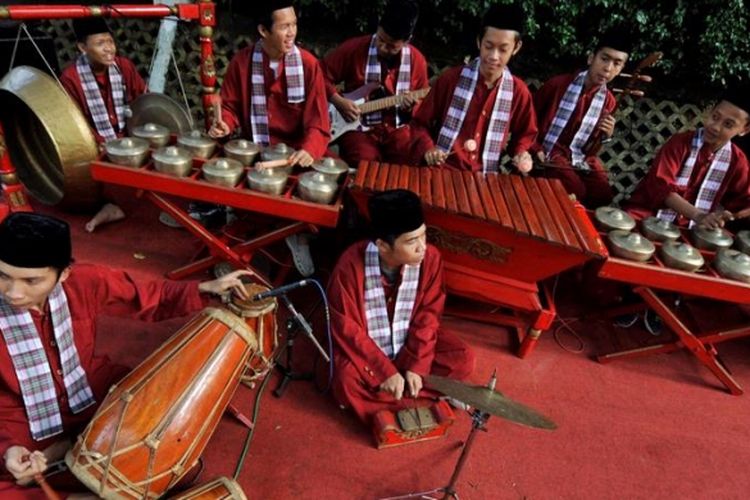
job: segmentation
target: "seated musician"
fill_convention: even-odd
[[[594,134],[601,134],[606,142],[614,133],[615,119],[612,114],[616,106],[616,101],[607,86],[622,70],[631,51],[630,40],[626,33],[617,29],[613,29],[601,36],[595,50],[588,57],[588,68],[583,71],[555,76],[546,82],[534,95],[534,103],[540,131],[533,151],[541,162],[547,162],[553,166],[545,171],[545,176],[560,179],[568,193],[574,194],[578,200],[586,206],[594,207],[610,204],[613,194],[606,171],[596,154],[587,149],[588,142]]]
[[[322,62],[327,82],[327,92],[328,98],[348,122],[360,119],[369,129],[365,131],[354,130],[346,133],[338,140],[340,156],[349,164],[355,166],[362,160],[384,161],[398,163],[408,163],[408,151],[410,146],[408,128],[402,127],[410,118],[416,98],[406,97],[400,107],[360,116],[360,110],[354,102],[338,92],[335,85],[343,82],[344,93],[353,92],[368,84],[379,83],[385,95],[403,94],[428,87],[427,63],[421,52],[409,43],[417,21],[418,7],[414,0],[390,0],[374,35],[366,35],[349,39],[326,56]]]
[[[530,91],[522,80],[512,75],[507,65],[513,56],[518,53],[522,46],[521,35],[527,18],[519,6],[495,4],[489,9],[483,18],[477,40],[480,55],[467,65],[449,69],[438,78],[429,94],[421,104],[411,123],[413,138],[413,163],[442,164],[458,169],[488,172],[498,170],[501,155],[506,149],[512,157],[513,164],[522,172],[528,172],[532,167],[532,159],[528,151],[536,139],[537,127]]]
[[[290,164],[307,167],[325,155],[330,138],[330,129],[324,75],[318,60],[309,52],[294,45],[297,34],[297,18],[291,1],[273,0],[262,2],[257,28],[261,38],[254,44],[238,52],[230,62],[221,87],[221,117],[215,121],[208,132],[211,137],[218,138],[226,137],[239,128],[242,136],[261,146],[284,143],[297,150],[290,157]],[[292,252],[297,269],[304,276],[312,275],[314,268],[305,236],[292,235],[286,240]]]
[[[441,256],[436,248],[426,243],[426,232],[420,199],[413,193],[405,190],[391,190],[373,196],[369,203],[373,239],[355,244],[342,254],[332,274],[328,288],[332,317],[332,330],[335,347],[334,356],[336,371],[333,386],[334,396],[341,405],[351,408],[363,422],[370,424],[374,414],[383,409],[395,411],[407,407],[407,400],[423,394],[423,377],[429,373],[460,379],[468,377],[473,370],[474,354],[466,344],[439,327],[445,299]]]
[[[696,130],[675,134],[662,146],[655,158],[650,170],[623,207],[636,217],[643,218],[653,215],[683,225],[699,224],[712,228],[721,227],[734,218],[737,212],[750,207],[750,166],[747,158],[737,145],[732,143],[732,139],[750,133],[750,86],[729,88],[703,120],[703,127]]]
[[[102,314],[156,321],[191,314],[204,308],[204,294],[219,294],[235,289],[240,296],[246,294],[239,278],[248,271],[236,271],[216,280],[204,282],[139,281],[125,272],[94,265],[72,264],[69,224],[55,218],[29,213],[13,213],[0,224],[0,406],[0,449],[3,459],[0,469],[0,498],[45,498],[40,489],[33,486],[32,476],[45,470],[47,465],[61,460],[78,433],[82,430],[111,385],[128,372],[124,367],[114,364],[106,357],[94,355],[97,317]],[[66,488],[86,490],[65,480]]]
[[[146,91],[146,85],[132,62],[123,56],[116,55],[117,49],[115,41],[106,23],[102,18],[93,17],[73,20],[73,28],[80,53],[76,61],[64,69],[60,76],[60,82],[87,119],[99,144],[122,137],[125,133],[126,116],[125,111],[128,104]],[[112,203],[107,203],[86,225],[86,230],[92,233],[98,225],[122,219],[125,215],[119,207]]]

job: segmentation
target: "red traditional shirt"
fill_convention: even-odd
[[[364,300],[365,252],[368,242],[364,241],[353,245],[342,254],[333,272],[328,286],[331,314],[331,325],[335,346],[334,359],[348,359],[357,368],[363,380],[369,381],[372,388],[376,387],[389,377],[398,372],[394,362],[386,356],[368,334]],[[423,376],[428,375],[435,355],[434,351],[440,318],[444,309],[445,295],[442,268],[442,261],[439,251],[429,244],[420,271],[419,284],[411,321],[404,346],[398,353],[395,362],[406,369]],[[389,315],[392,321],[399,282],[390,284],[383,277],[383,283]]]
[[[128,273],[94,265],[79,264],[74,266],[71,275],[63,284],[71,315],[74,341],[81,363],[97,402],[101,403],[111,384],[124,374],[122,367],[111,363],[107,356],[95,356],[96,326],[97,317],[103,314],[154,321],[183,316],[199,311],[205,305],[198,291],[198,282],[154,281],[137,281]],[[41,441],[34,441],[31,436],[27,417],[18,381],[4,338],[0,335],[0,457],[10,446],[20,445],[32,450],[42,450],[55,442],[65,438],[74,439],[94,414],[97,404],[75,415],[70,409],[62,376],[59,350],[56,343],[50,314],[30,311],[46,353],[57,392],[64,429],[63,433]],[[9,478],[2,461],[0,465],[0,484]]]
[[[328,100],[337,92],[336,84],[343,82],[344,86],[343,93],[348,93],[356,90],[365,85],[365,70],[367,63],[372,35],[365,35],[347,40],[331,52],[323,59],[322,64],[326,79],[326,91]],[[418,90],[429,86],[426,58],[415,46],[410,45],[411,59],[411,68],[410,91]],[[381,82],[388,95],[395,95],[398,78],[401,55],[396,56],[397,63],[390,67],[381,65],[385,72],[381,77]],[[392,109],[390,112],[384,112],[384,121],[390,125],[395,125],[395,114]]]
[[[482,153],[495,100],[500,85],[495,85],[491,90],[482,82],[480,75],[460,131],[453,146],[454,153],[447,158],[446,165],[457,169],[479,171],[483,170]],[[413,140],[413,163],[418,164],[424,163],[424,154],[435,146],[435,142],[449,109],[454,90],[458,82],[462,67],[454,67],[443,73],[435,83],[432,89],[415,114],[410,124]],[[536,139],[537,131],[536,117],[533,108],[531,93],[526,85],[520,78],[513,76],[514,88],[509,129],[503,147],[511,157],[530,149]],[[465,142],[471,138],[477,143],[477,148],[473,153],[465,150]]]
[[[678,194],[694,205],[699,191],[709,169],[714,153],[708,145],[704,145],[699,152],[687,188],[678,186],[676,181],[682,167],[690,153],[694,130],[673,135],[661,148],[654,160],[651,168],[628,201],[623,204],[624,208],[638,217],[647,217],[656,213],[659,209],[666,208],[665,199],[672,191]],[[717,193],[713,208],[720,206],[733,212],[750,207],[750,167],[746,156],[736,145],[732,144],[732,156],[729,168]]]
[[[287,89],[286,80],[283,75],[284,65],[283,57],[279,62],[277,79],[270,66],[268,56],[263,52],[263,60],[270,138],[271,144],[284,143],[296,149],[303,149],[316,158],[324,157],[330,137],[330,125],[328,113],[325,82],[319,62],[310,52],[300,48],[304,74],[305,101],[298,103],[287,103]],[[252,93],[251,86],[251,66],[253,45],[240,51],[235,55],[230,63],[221,87],[222,117],[232,131],[240,125],[244,137],[251,138],[250,106]]]
[[[531,150],[535,152],[543,150],[542,145],[556,114],[563,97],[569,85],[579,73],[570,73],[556,76],[547,81],[534,95],[534,103],[539,131],[536,142]],[[599,87],[593,85],[591,88],[582,90],[575,108],[548,157],[548,161],[565,166],[571,166],[571,156],[570,145],[574,138]],[[602,112],[612,114],[616,107],[616,102],[613,94],[608,90]],[[595,155],[586,156],[586,161],[595,169],[602,170],[603,166],[600,161]]]
[[[101,143],[106,140],[98,134],[88,107],[81,81],[74,62],[65,68],[60,76],[61,83],[71,97],[82,111],[95,135],[97,142]],[[146,84],[139,74],[134,64],[127,58],[117,55],[114,60],[120,69],[125,89],[124,95],[126,104],[131,102],[146,91]],[[126,131],[118,129],[118,123],[109,80],[108,71],[101,74],[95,74],[95,78],[99,86],[100,91],[108,112],[111,124],[120,138]]]

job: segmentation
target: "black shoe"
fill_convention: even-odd
[[[645,327],[648,332],[655,336],[659,336],[662,332],[663,328],[663,323],[660,317],[656,313],[649,309],[645,313],[643,318]]]
[[[638,313],[633,313],[629,314],[626,314],[615,317],[613,321],[614,325],[621,328],[629,328],[635,325],[640,317]]]

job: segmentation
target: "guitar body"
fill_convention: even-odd
[[[331,143],[336,141],[340,136],[348,132],[356,130],[364,131],[368,129],[362,124],[360,118],[349,123],[334,105],[329,103],[329,117],[331,125]],[[354,102],[355,104],[360,105],[368,101],[373,93],[380,88],[380,84],[374,82],[363,86],[342,96]]]

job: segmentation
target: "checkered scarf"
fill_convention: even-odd
[[[55,435],[63,431],[62,420],[50,367],[39,334],[36,329],[31,315],[28,311],[18,312],[0,298],[0,325],[19,383],[30,426],[32,437],[38,441]],[[78,413],[95,403],[94,397],[81,364],[73,339],[72,322],[66,296],[62,286],[58,283],[49,295],[50,311],[56,340],[60,354],[64,383],[68,396],[70,408],[74,413]]]
[[[365,311],[367,322],[368,334],[389,359],[394,359],[404,344],[406,339],[416,298],[419,281],[420,266],[404,265],[402,281],[398,289],[393,323],[389,325],[389,316],[382,282],[379,253],[376,245],[370,242],[366,249],[365,256]]]
[[[698,192],[695,204],[696,208],[704,212],[711,212],[715,199],[730,165],[732,154],[731,150],[732,146],[731,142],[727,142],[721,149],[714,154],[709,170]],[[687,187],[690,179],[700,150],[703,145],[704,128],[699,128],[692,139],[690,154],[681,169],[676,181],[678,187]],[[676,212],[670,209],[664,209],[657,212],[657,217],[672,222],[677,216]],[[690,221],[690,227],[694,226],[694,221]]]
[[[76,59],[76,69],[80,78],[86,102],[96,129],[97,133],[108,141],[116,139],[117,135],[112,126],[106,106],[98,85],[91,69],[88,57],[83,53]],[[125,126],[125,92],[121,72],[118,65],[114,63],[108,67],[108,74],[119,130],[123,130]]]
[[[397,95],[409,92],[411,80],[411,50],[409,44],[405,44],[401,51],[401,56],[395,94]],[[381,64],[378,60],[376,41],[377,35],[373,35],[368,50],[368,57],[365,69],[365,83],[380,83],[382,72]],[[365,116],[363,121],[365,125],[373,125],[382,122],[382,115],[379,111]],[[398,113],[396,113],[396,127],[400,126],[400,121]]]
[[[270,138],[267,105],[265,89],[265,77],[263,61],[263,43],[261,39],[254,45],[251,64],[251,95],[250,118],[252,129],[253,141],[264,146],[270,145]],[[300,49],[295,45],[292,51],[284,55],[284,75],[287,85],[287,102],[292,103],[300,103],[305,101],[304,71]]]
[[[499,167],[499,161],[502,148],[509,126],[514,88],[512,74],[506,66],[503,73],[490,120],[482,157],[484,173],[497,171]],[[477,58],[469,65],[464,66],[453,94],[449,109],[438,137],[436,146],[446,153],[450,152],[462,126],[478,80],[479,72],[479,58]]]
[[[588,71],[583,71],[569,84],[561,101],[551,125],[544,139],[543,145],[545,153],[549,155],[563,130],[565,129],[576,106],[582,90]],[[607,89],[605,85],[601,85],[595,95],[570,145],[573,166],[585,170],[590,170],[589,166],[585,161],[585,155],[583,149],[597,122],[602,112],[607,94]]]

